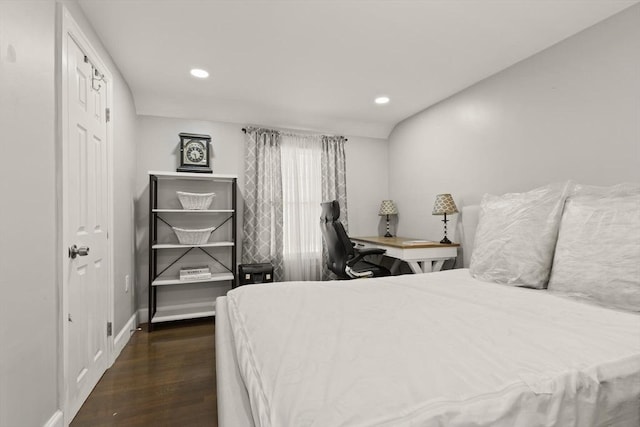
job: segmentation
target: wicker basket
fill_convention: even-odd
[[[187,192],[177,191],[178,198],[184,210],[204,210],[208,209],[212,202],[214,197],[215,197],[215,193],[193,193]]]
[[[203,229],[187,229],[172,227],[177,237],[180,244],[196,245],[205,244],[207,243],[211,234],[216,227],[212,227]]]

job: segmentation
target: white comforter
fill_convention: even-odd
[[[480,282],[471,278],[467,270],[343,282],[286,283],[238,288],[227,295],[240,372],[247,387],[257,427],[402,426],[634,426],[640,425],[640,316],[589,305],[539,291]]]

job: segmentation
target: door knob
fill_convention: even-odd
[[[81,247],[77,247],[75,244],[69,248],[69,258],[74,259],[78,256],[87,256],[89,253],[90,248],[85,246]]]

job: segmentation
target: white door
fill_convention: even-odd
[[[63,273],[63,316],[65,343],[65,374],[66,414],[68,421],[73,418],[108,366],[107,333],[108,310],[109,254],[107,238],[108,210],[108,169],[105,106],[106,83],[93,78],[94,69],[90,61],[69,34],[65,34],[67,41],[63,61],[64,96],[62,124],[67,128],[63,135],[62,151],[63,161],[63,239],[67,247],[78,247],[77,251],[70,250]]]

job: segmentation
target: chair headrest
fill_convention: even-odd
[[[340,216],[340,206],[338,200],[333,200],[335,201],[321,203],[322,211],[320,221],[327,222],[337,221]]]

